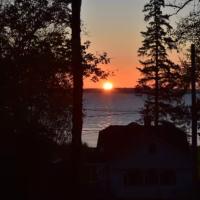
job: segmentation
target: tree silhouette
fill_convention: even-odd
[[[180,48],[185,48],[186,50],[184,56],[181,61],[182,61],[182,66],[184,70],[184,76],[183,76],[185,84],[187,84],[188,89],[190,89],[191,77],[191,50],[186,48],[191,44],[195,44],[195,49],[196,49],[195,53],[196,69],[196,84],[197,90],[199,90],[200,84],[200,31],[200,18],[199,14],[200,10],[198,8],[196,11],[189,14],[185,17],[180,20],[177,24],[176,30],[174,31],[174,35],[179,44]],[[200,100],[198,96],[197,97],[197,104],[196,109],[197,107],[197,112],[198,128],[200,125]],[[189,106],[185,108],[186,112],[186,120],[188,121],[188,125],[190,125],[191,121],[191,117],[190,106]]]
[[[35,130],[42,133],[61,144],[67,140],[71,133],[72,91],[72,69],[71,65],[72,53],[72,49],[70,28],[71,13],[70,6],[70,2],[62,0],[46,1],[34,0],[30,1],[24,0],[16,0],[9,4],[1,4],[0,14],[1,16],[0,23],[1,31],[0,29],[1,54],[0,56],[1,90],[4,95],[1,99],[1,108],[2,128],[5,132],[23,132],[28,134],[30,127],[37,127],[41,130]],[[81,52],[83,56],[84,76],[90,76],[94,81],[109,75],[98,67],[99,63],[110,62],[106,54],[98,55],[88,54],[89,42],[87,42],[81,46]]]
[[[180,67],[168,59],[168,50],[176,50],[176,45],[174,41],[170,35],[172,28],[169,23],[169,16],[162,13],[162,9],[164,8],[165,4],[164,0],[150,0],[144,7],[145,17],[145,21],[148,22],[147,31],[141,33],[144,38],[142,46],[138,51],[138,55],[144,59],[139,61],[142,66],[138,68],[142,75],[138,82],[138,87],[140,92],[147,95],[147,99],[145,102],[145,107],[142,113],[146,113],[145,109],[148,108],[149,115],[153,117],[154,124],[156,127],[161,119],[169,120],[169,116],[173,114],[173,112],[178,108],[173,104],[177,103],[181,104],[181,98],[183,94],[179,89],[179,79]]]
[[[1,155],[6,156],[12,154],[14,158],[14,163],[18,162],[19,178],[24,177],[28,179],[30,173],[34,172],[32,176],[39,176],[35,170],[39,168],[40,156],[45,154],[44,160],[49,158],[51,154],[54,154],[54,147],[62,149],[61,145],[66,144],[71,138],[72,114],[72,97],[73,75],[72,58],[77,59],[72,56],[71,21],[72,18],[71,1],[61,0],[14,0],[0,4],[0,85],[2,97],[0,100],[0,126],[1,130],[0,149]],[[101,63],[108,63],[109,61],[106,53],[95,55],[89,52],[90,41],[81,45],[80,52],[82,56],[81,63],[83,67],[83,73],[84,77],[89,77],[94,81],[108,76],[108,73],[103,70],[97,65]],[[24,193],[26,183],[22,180],[22,185],[18,185]]]
[[[10,123],[10,130],[12,133],[14,129],[17,134],[26,133],[27,135],[30,131],[30,126],[35,128],[35,132],[43,132],[43,134],[52,133],[47,136],[57,140],[56,130],[64,131],[64,127],[68,126],[70,121],[70,107],[65,105],[70,105],[71,99],[70,90],[70,78],[65,74],[69,74],[69,68],[64,67],[69,63],[70,48],[64,51],[64,46],[69,46],[70,42],[69,38],[65,38],[64,29],[55,29],[60,24],[55,20],[57,15],[63,11],[56,7],[54,12],[52,12],[54,5],[49,6],[47,1],[33,1],[17,0],[10,4],[4,5],[1,12],[2,28],[1,30],[3,41],[1,39],[1,85],[4,93],[1,116],[5,121],[4,125]],[[69,13],[65,12],[65,18],[69,18]],[[58,47],[63,41],[63,49]],[[53,29],[48,31],[50,25]],[[43,128],[39,131],[37,127]],[[64,104],[64,101],[69,102]]]

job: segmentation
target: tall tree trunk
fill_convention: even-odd
[[[80,0],[73,0],[72,3],[72,56],[73,78],[73,116],[72,121],[73,125],[72,130],[72,152],[73,182],[72,180],[73,188],[73,199],[80,199],[80,180],[81,160],[81,144],[82,122],[82,113],[83,79],[83,69],[82,65],[81,48],[81,21],[80,17],[81,9],[81,5],[82,1]]]
[[[191,77],[192,95],[192,110],[191,108],[192,114],[192,145],[193,163],[193,175],[194,193],[196,194],[198,178],[198,168],[197,145],[197,120],[196,103],[196,71],[195,52],[195,47],[193,43],[191,46],[191,65],[192,63],[191,70]]]

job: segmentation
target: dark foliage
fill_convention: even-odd
[[[57,0],[53,1],[45,1],[35,0],[31,1],[21,0],[17,0],[12,3],[2,5],[0,10],[1,20],[0,24],[1,28],[0,34],[1,50],[1,55],[0,60],[1,66],[0,70],[1,78],[1,89],[3,96],[1,99],[1,116],[4,126],[3,130],[7,132],[11,132],[15,131],[17,134],[21,132],[28,132],[30,124],[35,124],[31,127],[38,127],[43,129],[40,131],[47,135],[57,142],[61,143],[65,142],[71,129],[71,107],[72,97],[71,90],[72,84],[71,51],[71,32],[70,27],[71,13],[68,1]],[[92,81],[107,77],[109,75],[98,67],[99,63],[109,62],[106,53],[96,56],[86,51],[89,47],[89,41],[82,46],[84,73],[87,77],[91,76]]]
[[[71,23],[71,10],[70,5],[71,1],[61,0],[16,0],[4,2],[0,4],[0,86],[1,91],[0,108],[0,127],[1,131],[0,138],[0,158],[6,169],[12,162],[12,166],[1,175],[3,181],[10,180],[14,186],[10,190],[10,195],[15,198],[24,199],[44,199],[50,189],[49,198],[56,199],[56,196],[51,195],[54,185],[57,196],[59,194],[59,186],[64,188],[64,176],[66,181],[67,177],[63,174],[64,166],[60,172],[52,170],[52,157],[59,157],[57,153],[57,149],[62,149],[61,144],[65,146],[67,142],[71,141],[72,96],[72,68],[71,64],[72,60]],[[108,73],[101,70],[98,66],[99,63],[105,63],[110,62],[106,54],[98,55],[88,54],[89,42],[87,42],[81,46],[81,52],[83,56],[84,75],[94,80],[107,77]],[[38,185],[38,194],[42,186],[40,183],[40,176],[44,185],[52,184],[52,189],[46,188],[43,197],[34,197],[34,190],[31,197],[27,197],[27,192],[33,189]],[[48,176],[55,173],[59,178],[54,182],[63,181],[63,184],[56,184],[48,180]],[[5,186],[9,191],[9,185]],[[34,183],[34,187],[29,185]],[[16,193],[12,193],[16,188]],[[67,165],[65,162],[65,169]]]
[[[191,50],[187,48],[191,44],[195,44],[196,53],[195,57],[196,63],[196,85],[197,91],[199,91],[200,81],[200,42],[199,44],[200,38],[200,28],[199,30],[200,24],[200,11],[198,7],[197,7],[192,11],[185,17],[180,20],[177,24],[176,30],[174,32],[174,36],[176,39],[178,43],[180,48],[186,49],[184,56],[181,61],[182,68],[184,69],[184,73],[183,80],[187,86],[188,89],[190,89],[191,80]],[[186,114],[185,116],[189,127],[191,124],[191,107],[189,106],[185,108]],[[197,113],[198,127],[200,126],[200,122],[199,124],[200,118],[200,102],[198,92],[197,95]]]

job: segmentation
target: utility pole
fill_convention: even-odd
[[[198,165],[197,158],[198,160],[197,153],[197,120],[196,103],[196,63],[195,59],[196,55],[195,46],[193,43],[191,46],[191,78],[192,96],[192,110],[191,108],[192,114],[192,150],[193,168],[193,177],[194,195],[196,196],[197,189],[198,175]]]
[[[156,51],[155,54],[155,69],[156,67],[155,74],[155,122],[154,124],[156,128],[158,127],[159,119],[159,57],[158,53],[159,49],[159,38],[158,23],[158,19],[159,21],[156,10],[156,5],[154,2],[154,11],[155,13],[154,20],[156,24],[156,29],[155,27],[156,32],[155,43],[156,48],[155,51]]]

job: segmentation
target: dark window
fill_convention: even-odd
[[[137,169],[133,169],[125,174],[124,177],[124,182],[125,186],[140,186],[144,185],[149,186],[159,185],[168,186],[172,186],[176,184],[176,174],[174,170],[170,169],[164,170],[162,171],[154,169],[148,169],[144,171],[142,170]]]
[[[146,171],[145,176],[145,184],[150,186],[153,185],[158,185],[159,183],[159,174],[157,170],[155,169],[150,169]]]
[[[165,170],[161,172],[160,175],[160,184],[163,185],[175,185],[176,183],[176,174],[174,170]]]
[[[153,143],[154,144],[150,144],[149,146],[149,150],[148,148],[149,153],[154,154],[157,152],[157,145]]]
[[[124,177],[124,184],[127,186],[139,186],[144,184],[144,175],[141,170],[137,169],[136,170],[132,170],[126,173]]]
[[[97,178],[97,176],[96,167],[94,166],[87,166],[85,170],[83,175],[85,178],[86,182],[96,182]]]

